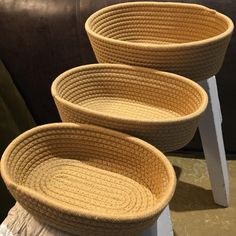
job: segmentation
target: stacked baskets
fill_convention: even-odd
[[[134,2],[114,5],[101,9],[89,17],[85,25],[86,30],[95,53],[97,60],[101,63],[120,63],[148,67],[175,73],[191,79],[195,81],[207,79],[217,73],[222,65],[225,53],[229,43],[233,30],[233,22],[226,16],[216,11],[200,5],[195,4],[175,3],[149,2]]]
[[[10,144],[4,153],[1,164],[1,174],[11,193],[22,206],[43,222],[76,235],[84,236],[137,235],[154,223],[173,195],[175,187],[175,175],[172,166],[164,155],[148,142],[165,152],[179,149],[191,140],[197,128],[199,119],[207,106],[207,96],[204,90],[193,81],[205,79],[217,73],[221,66],[232,33],[233,25],[229,18],[208,8],[193,4],[140,2],[119,4],[105,8],[93,14],[87,21],[85,26],[98,61],[105,64],[86,65],[74,68],[63,73],[52,84],[52,94],[63,122],[72,122],[78,124],[66,123],[50,124],[37,127],[21,135]],[[140,66],[169,71],[168,73],[146,68]]]
[[[81,236],[90,235],[88,236],[101,235],[107,236],[114,235],[136,235],[154,222],[162,210],[170,200],[174,192],[175,186],[175,175],[171,165],[163,154],[155,148],[142,140],[117,132],[100,127],[67,123],[60,123],[41,126],[32,129],[19,136],[8,147],[4,153],[1,163],[1,173],[5,182],[15,199],[34,216],[41,221],[73,234]]]
[[[52,85],[52,94],[63,122],[69,122],[93,124],[121,131],[138,137],[156,146],[162,151],[171,151],[176,150],[186,145],[192,138],[197,128],[199,119],[206,107],[207,101],[207,96],[205,92],[199,85],[192,81],[178,75],[145,68],[125,65],[113,64],[92,64],[78,67],[65,72],[58,77]]]

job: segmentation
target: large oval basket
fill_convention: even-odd
[[[60,114],[62,121],[66,122],[83,123],[93,124],[121,131],[143,139],[156,146],[162,151],[169,151],[176,150],[186,145],[192,138],[198,125],[199,118],[205,109],[207,104],[207,96],[204,90],[196,83],[183,77],[173,74],[145,68],[114,64],[93,64],[78,67],[67,71],[60,75],[52,84],[52,94]]]
[[[32,129],[19,136],[8,147],[3,155],[1,163],[1,174],[8,188],[17,201],[34,216],[44,222],[62,230],[81,236],[87,235],[91,236],[102,235],[108,236],[115,235],[135,235],[152,224],[170,200],[174,192],[176,179],[173,168],[165,156],[151,145],[139,139],[111,130],[95,126],[64,123],[58,123],[40,126]]]
[[[154,68],[179,74],[196,81],[206,79],[217,73],[222,65],[225,53],[230,40],[233,29],[233,23],[229,18],[222,14],[211,9],[196,4],[176,3],[146,2],[135,2],[131,3],[123,3],[114,5],[101,9],[90,16],[86,22],[85,27],[97,59],[100,63],[115,63],[128,64],[147,67]]]

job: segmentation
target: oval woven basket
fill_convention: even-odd
[[[58,109],[61,119],[65,122],[84,123],[97,125],[121,131],[140,138],[154,145],[163,152],[176,150],[186,145],[192,138],[198,125],[198,120],[205,109],[207,104],[207,96],[204,90],[196,83],[183,77],[173,74],[145,68],[114,64],[94,64],[90,65],[80,66],[65,72],[55,79],[52,85],[51,91]]]
[[[176,182],[174,170],[165,156],[151,145],[141,140],[125,134],[100,127],[67,123],[56,123],[36,127],[24,133],[15,139],[6,149],[1,160],[1,174],[8,188],[17,201],[27,210],[41,221],[67,232],[81,236],[87,236],[136,235],[153,223],[170,200],[174,192]]]
[[[91,15],[86,22],[85,27],[97,59],[101,63],[115,63],[128,64],[153,68],[178,74],[196,81],[207,79],[217,73],[222,65],[226,50],[230,40],[233,29],[233,22],[226,16],[216,11],[200,5],[195,4],[177,3],[149,2],[133,2],[117,4],[107,7],[100,10]]]

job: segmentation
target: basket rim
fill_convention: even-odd
[[[187,121],[195,118],[201,115],[205,110],[207,106],[208,102],[208,96],[204,89],[200,85],[193,81],[185,77],[172,73],[144,67],[127,65],[123,64],[98,63],[96,64],[89,64],[76,67],[70,69],[64,72],[57,77],[53,82],[51,86],[51,93],[54,98],[60,102],[65,106],[70,107],[76,111],[99,117],[99,118],[114,121],[121,122],[125,122],[129,124],[140,124],[144,125],[157,124],[157,123],[161,124],[178,123],[183,121]],[[198,90],[202,97],[202,103],[197,110],[190,114],[184,116],[172,118],[158,119],[152,120],[144,119],[140,120],[131,118],[119,117],[114,116],[111,114],[105,114],[101,112],[70,102],[58,95],[57,89],[57,85],[61,79],[66,78],[66,77],[83,69],[89,68],[115,68],[137,70],[141,72],[168,76],[172,78],[175,78],[183,82],[187,83]]]
[[[169,49],[181,48],[185,48],[187,49],[196,46],[202,46],[213,42],[222,40],[232,34],[234,27],[233,21],[227,16],[215,10],[199,4],[191,3],[186,3],[164,2],[126,2],[124,3],[120,3],[111,5],[100,9],[89,16],[85,23],[85,29],[87,33],[98,39],[109,42],[115,44],[138,49],[164,49],[171,48]],[[101,14],[105,11],[112,10],[121,6],[129,6],[131,5],[135,6],[140,5],[151,5],[155,6],[160,5],[180,7],[194,7],[200,9],[206,10],[210,12],[213,12],[219,16],[224,19],[228,26],[227,30],[220,34],[211,37],[206,39],[182,43],[154,44],[156,43],[138,43],[127,41],[115,39],[100,35],[101,34],[95,33],[92,29],[91,31],[90,25],[91,21]]]
[[[172,165],[165,155],[159,150],[150,144],[140,139],[118,131],[113,130],[98,126],[85,124],[65,123],[54,123],[37,126],[23,133],[13,140],[8,146],[4,152],[2,156],[1,163],[1,175],[4,181],[7,185],[9,189],[13,189],[17,191],[24,191],[25,194],[44,204],[46,206],[57,209],[57,210],[66,214],[73,214],[74,216],[83,217],[93,220],[97,219],[99,220],[116,222],[123,223],[130,223],[135,221],[137,222],[150,219],[158,214],[168,203],[171,199],[174,193],[176,185],[176,177],[174,169]],[[167,189],[163,193],[164,198],[162,196],[156,206],[151,209],[137,213],[128,214],[114,217],[114,215],[110,216],[106,213],[95,213],[91,211],[82,209],[78,210],[74,210],[73,207],[66,206],[60,203],[62,202],[56,200],[52,198],[48,198],[44,195],[37,192],[25,186],[17,184],[11,177],[7,169],[7,160],[12,151],[15,147],[17,145],[27,138],[41,131],[48,130],[52,129],[55,130],[55,128],[62,129],[68,128],[77,129],[84,128],[90,131],[95,131],[114,136],[120,138],[129,142],[135,143],[144,147],[158,157],[166,167],[167,172],[170,180]]]

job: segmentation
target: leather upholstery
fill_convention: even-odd
[[[0,57],[3,61],[11,75],[16,85],[26,102],[35,120],[39,124],[58,121],[59,117],[57,111],[50,93],[50,86],[55,77],[62,72],[72,67],[95,62],[94,56],[86,34],[84,28],[85,21],[90,14],[99,9],[105,6],[124,1],[112,0],[100,0],[98,1],[88,0],[0,0],[0,30],[1,34],[0,45]],[[218,80],[219,94],[222,106],[223,120],[223,128],[226,147],[227,152],[236,151],[236,128],[235,123],[236,117],[235,94],[234,89],[236,85],[235,59],[236,51],[236,36],[234,35],[228,50],[223,67],[217,76]],[[202,4],[215,9],[231,17],[234,22],[236,19],[236,2],[232,0],[217,1],[213,0],[193,0],[191,1],[173,1],[176,2],[189,2]],[[187,148],[194,149],[201,149],[200,138],[196,137],[193,141]]]

